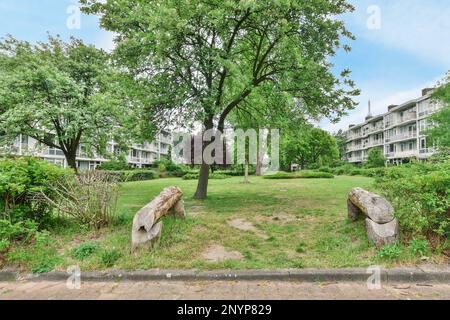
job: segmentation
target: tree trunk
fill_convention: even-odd
[[[194,197],[196,199],[205,199],[207,195],[208,182],[209,176],[210,165],[206,164],[205,162],[204,155],[203,153],[208,143],[204,141],[202,143],[202,163],[200,169],[198,183],[196,191]],[[213,128],[213,118],[212,116],[205,120],[204,125],[204,129],[205,131],[209,130]],[[204,132],[202,132],[202,139],[203,141],[203,136]]]
[[[76,172],[74,173],[78,173],[78,169],[76,163],[76,152],[72,153],[65,153],[66,160],[69,167],[73,169]]]
[[[209,176],[209,171],[210,167],[207,163],[202,163],[200,168],[199,177],[197,188],[196,192],[194,196],[195,199],[205,199],[207,195],[208,182]]]
[[[256,168],[256,170],[255,175],[257,176],[261,176],[262,172],[262,159],[264,155],[260,153],[258,153]]]
[[[248,162],[246,159],[245,163],[244,172],[244,179],[243,183],[246,184],[250,183],[249,182],[248,177],[248,170],[249,164],[248,166]]]

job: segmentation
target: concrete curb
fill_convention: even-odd
[[[336,281],[340,282],[365,281],[374,273],[364,268],[353,268],[351,269],[296,269],[274,270],[219,270],[209,271],[187,270],[157,270],[123,271],[117,270],[101,272],[97,271],[81,273],[81,281],[88,281],[101,282],[108,281],[149,281],[153,280],[184,281],[238,280],[257,280],[292,281],[315,282],[331,282]],[[380,282],[429,282],[450,283],[450,268],[443,268],[431,270],[425,270],[418,268],[400,268],[396,269],[380,269]],[[0,271],[0,281],[66,281],[70,275],[65,272],[58,271],[40,274],[22,274],[10,270]]]

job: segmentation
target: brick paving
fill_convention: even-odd
[[[306,283],[290,281],[166,281],[148,281],[136,282],[132,281],[112,282],[81,282],[81,289],[68,289],[65,282],[45,281],[29,282],[31,281],[0,282],[0,300],[19,299],[40,299],[44,300],[63,299],[166,299],[226,299],[233,300],[256,299],[352,299],[441,299],[450,300],[450,284],[409,284],[403,283],[384,285],[378,290],[369,290],[365,283],[353,282],[329,283]]]

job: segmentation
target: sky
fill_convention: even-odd
[[[362,122],[367,114],[368,99],[371,100],[372,114],[385,113],[389,104],[398,104],[419,97],[423,88],[435,85],[450,69],[450,0],[349,0],[355,7],[355,11],[340,17],[357,39],[350,42],[352,49],[351,53],[339,52],[335,57],[331,57],[336,74],[346,67],[352,71],[352,77],[362,94],[354,99],[360,104],[335,124],[325,118],[319,123],[320,127],[331,132],[335,132],[340,129],[347,129],[349,124]],[[46,40],[48,31],[51,35],[59,34],[64,40],[73,35],[108,51],[114,49],[113,34],[101,29],[97,17],[80,14],[77,20],[77,0],[0,0],[0,38],[10,34],[19,39],[33,42]]]

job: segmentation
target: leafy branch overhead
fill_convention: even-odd
[[[335,54],[341,44],[341,37],[353,38],[341,22],[331,17],[352,10],[351,6],[342,1],[155,1],[146,2],[138,1],[101,1],[83,0],[84,11],[102,15],[102,26],[118,34],[116,57],[140,79],[147,79],[155,107],[163,105],[184,115],[195,115],[195,119],[205,123],[216,120],[220,128],[231,111],[253,93],[256,87],[264,83],[266,89],[301,100],[303,109],[313,116],[341,116],[346,109],[353,107],[352,96],[358,93],[353,87],[353,82],[348,79],[348,69],[342,72],[343,79],[337,79],[333,74],[327,58]]]

